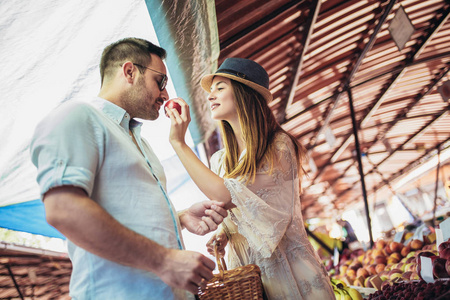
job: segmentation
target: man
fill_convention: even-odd
[[[165,87],[167,79],[164,63],[165,50],[145,40],[134,38],[127,38],[107,46],[102,55],[100,67],[102,85],[98,97],[84,101],[71,100],[60,105],[37,126],[31,145],[32,160],[38,170],[37,180],[40,186],[46,211],[47,221],[68,238],[69,254],[74,265],[70,285],[70,296],[75,299],[193,299],[199,287],[212,277],[214,262],[199,253],[184,250],[181,234],[181,227],[201,235],[217,228],[227,214],[219,202],[207,201],[195,204],[188,209],[177,214],[165,191],[165,176],[163,168],[147,142],[139,136],[141,123],[134,118],[154,120],[159,116],[159,109],[169,97]]]

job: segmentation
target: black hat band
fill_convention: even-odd
[[[220,69],[216,71],[216,75],[218,73],[226,73],[232,75],[234,75],[243,79],[247,79],[248,81],[248,78],[246,74],[239,72],[233,71],[235,70],[225,69]]]

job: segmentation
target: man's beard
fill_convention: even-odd
[[[123,102],[125,106],[126,111],[134,118],[134,117],[146,120],[156,120],[159,116],[159,111],[156,109],[154,107],[158,100],[163,100],[159,97],[154,100],[152,93],[147,90],[144,83],[144,79],[141,77],[138,81],[136,86],[125,93]]]

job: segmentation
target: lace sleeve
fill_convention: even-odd
[[[299,201],[299,186],[295,156],[293,155],[292,142],[282,137],[275,140],[277,152],[276,160],[273,162],[274,168],[270,174],[268,171],[268,166],[263,166],[256,176],[255,182],[250,185],[245,185],[236,179],[225,179],[225,184],[232,196],[232,202],[238,207],[232,210],[231,219],[237,224],[239,232],[246,238],[251,248],[265,258],[270,257],[284,235],[288,225],[291,221],[294,210],[294,201]]]

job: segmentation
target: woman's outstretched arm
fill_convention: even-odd
[[[180,115],[176,109],[166,109],[167,114],[171,120],[171,128],[169,138],[171,145],[190,176],[198,187],[209,199],[219,201],[225,203],[225,208],[228,209],[235,207],[231,201],[231,195],[224,183],[223,179],[212,171],[202,162],[185,142],[185,136],[190,120],[189,107],[185,101],[180,98],[176,98],[175,101],[182,107]]]

